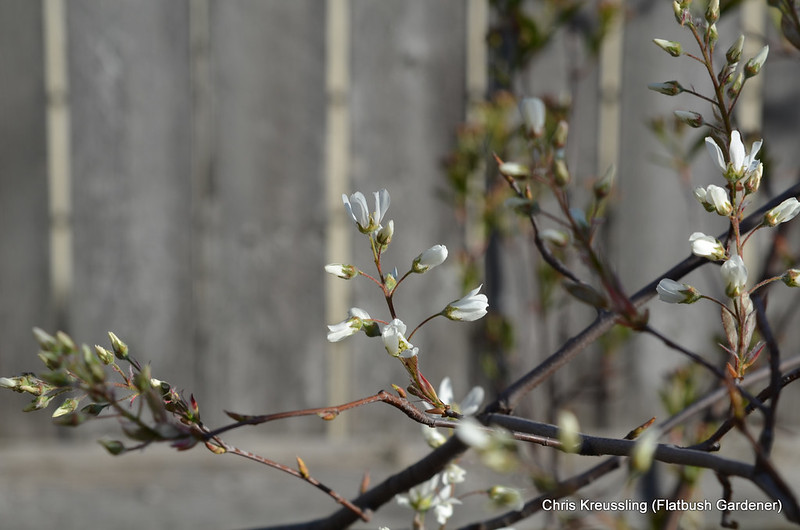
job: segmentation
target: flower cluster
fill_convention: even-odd
[[[744,258],[745,244],[756,230],[777,225],[791,220],[800,213],[800,202],[795,198],[787,199],[765,214],[761,223],[748,234],[741,234],[739,222],[752,194],[758,191],[763,172],[763,164],[756,158],[762,144],[761,140],[754,142],[748,154],[742,141],[738,130],[731,133],[727,149],[723,150],[713,137],[706,137],[705,144],[713,162],[727,182],[725,188],[713,184],[695,188],[694,196],[707,211],[729,218],[733,236],[725,243],[701,232],[695,232],[688,238],[693,255],[712,261],[721,262],[720,272],[730,306],[709,296],[701,294],[695,287],[667,278],[661,280],[656,289],[661,300],[668,303],[691,304],[702,298],[708,298],[723,306],[723,323],[729,346],[722,346],[734,359],[727,367],[735,378],[741,378],[763,348],[763,343],[751,344],[755,323],[752,303],[749,298],[753,291],[773,281],[780,280],[790,286],[796,286],[796,275],[791,270],[748,289],[748,270]]]
[[[385,320],[373,318],[362,308],[351,308],[345,320],[328,326],[328,341],[337,342],[362,331],[369,337],[380,337],[388,354],[399,359],[411,377],[410,393],[421,398],[430,409],[443,413],[451,408],[448,402],[437,395],[434,389],[420,371],[418,360],[419,348],[410,341],[416,330],[436,316],[440,316],[457,321],[473,321],[481,318],[487,314],[488,300],[485,294],[479,294],[481,285],[426,319],[409,333],[407,325],[397,316],[393,303],[393,295],[404,280],[413,274],[423,274],[444,263],[448,255],[446,245],[438,244],[422,252],[412,260],[409,270],[400,277],[395,267],[390,273],[383,270],[382,257],[391,242],[394,232],[394,221],[390,220],[383,224],[390,202],[390,194],[384,189],[374,193],[374,207],[370,210],[366,197],[360,192],[342,196],[346,212],[356,225],[357,229],[368,238],[377,272],[375,277],[352,265],[336,263],[325,265],[325,271],[339,278],[349,280],[361,275],[374,282],[382,291],[383,297],[387,302],[391,319]]]

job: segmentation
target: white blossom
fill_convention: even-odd
[[[745,287],[747,282],[747,275],[748,273],[742,258],[738,255],[734,255],[721,266],[721,273],[726,284],[726,294],[732,298],[741,294]]]
[[[348,311],[348,319],[333,325],[328,325],[329,332],[326,339],[330,342],[338,342],[348,337],[357,333],[364,325],[366,320],[371,320],[370,315],[365,311],[359,308],[353,307]]]
[[[487,314],[488,298],[483,294],[477,294],[482,287],[482,285],[471,291],[465,296],[458,300],[452,302],[441,312],[445,317],[451,320],[462,321],[472,321],[480,319]]]
[[[777,225],[791,220],[800,213],[800,201],[793,197],[785,200],[777,206],[766,213],[764,217],[764,223],[772,228]]]
[[[412,271],[416,273],[423,273],[441,264],[446,260],[448,253],[446,246],[440,244],[432,247],[424,251],[412,261]]]
[[[400,319],[394,319],[388,324],[383,326],[381,330],[381,335],[386,349],[389,354],[395,357],[409,358],[418,355],[418,349],[408,342],[404,335],[405,335],[407,327]]]
[[[717,260],[724,259],[725,255],[725,250],[721,243],[716,238],[704,234],[700,232],[694,232],[689,239],[693,254],[713,261]]]
[[[356,192],[349,197],[345,194],[342,195],[344,205],[347,212],[356,224],[361,232],[366,234],[371,233],[381,228],[381,222],[390,204],[390,197],[387,189],[383,189],[378,192],[374,192],[375,206],[372,211],[369,210],[365,196],[360,192]]]
[[[712,159],[728,181],[736,181],[750,174],[758,168],[759,161],[755,158],[762,145],[762,140],[755,141],[749,154],[746,153],[739,131],[735,130],[731,133],[729,149],[728,151],[730,162],[726,164],[724,156],[722,151],[712,137],[706,137],[705,142]]]
[[[705,208],[709,212],[715,211],[722,216],[728,216],[732,212],[733,208],[728,196],[728,192],[723,188],[712,184],[705,188],[699,187],[694,189],[694,195]]]

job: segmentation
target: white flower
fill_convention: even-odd
[[[689,304],[698,300],[701,296],[698,290],[689,285],[677,282],[668,278],[664,278],[659,283],[656,289],[661,300],[668,303],[680,303]]]
[[[450,485],[459,483],[463,483],[465,480],[466,470],[454,463],[450,462],[445,468],[442,473],[443,479],[443,483],[446,485]]]
[[[791,220],[800,213],[800,201],[793,197],[783,201],[782,203],[767,212],[764,217],[764,223],[771,227]]]
[[[700,232],[696,232],[691,235],[689,239],[692,249],[693,254],[713,261],[723,259],[725,256],[725,251],[721,243],[716,239],[711,236],[706,235]]]
[[[460,500],[451,496],[452,487],[444,487],[439,493],[434,500],[434,514],[439,525],[445,525],[447,521],[453,514],[455,504],[461,504]]]
[[[441,476],[437,474],[427,481],[414,487],[409,490],[407,495],[397,495],[396,500],[399,505],[408,506],[416,512],[425,512],[434,506],[435,494]]]
[[[462,321],[474,321],[479,319],[487,314],[488,298],[483,294],[477,294],[482,287],[482,283],[479,287],[471,291],[465,296],[458,300],[452,302],[441,312],[445,317],[451,320]]]
[[[366,311],[355,307],[350,309],[348,313],[349,317],[345,321],[332,325],[328,325],[329,332],[326,339],[330,342],[338,342],[348,337],[357,333],[364,325],[366,320],[371,320],[370,316]]]
[[[328,264],[324,267],[326,272],[333,275],[343,279],[350,279],[356,276],[358,272],[355,267],[351,265],[334,263],[335,264]]]
[[[439,430],[434,427],[430,427],[426,425],[421,426],[423,437],[430,448],[435,449],[439,447],[445,443],[447,439]]]
[[[456,436],[464,443],[472,448],[480,450],[489,448],[492,442],[491,437],[484,428],[478,421],[471,418],[466,418],[458,422],[456,429]]]
[[[446,246],[442,245],[436,245],[423,252],[412,261],[412,271],[416,273],[423,273],[441,264],[446,260],[448,253]]]
[[[757,169],[759,161],[755,158],[762,145],[762,140],[758,140],[752,145],[750,154],[746,154],[745,148],[741,140],[739,131],[735,130],[731,133],[729,152],[730,163],[726,163],[722,151],[712,137],[706,137],[705,142],[712,159],[728,181],[736,181],[748,175]]]
[[[367,234],[380,229],[382,220],[390,203],[390,197],[387,189],[383,189],[378,192],[374,192],[375,203],[375,207],[372,212],[369,211],[365,196],[360,192],[356,192],[348,198],[346,194],[341,195],[347,212],[356,224],[361,232]]]
[[[723,188],[712,184],[704,189],[700,187],[694,189],[694,195],[705,208],[709,212],[715,211],[722,216],[728,216],[732,212],[733,208],[728,196],[728,192]]]
[[[745,287],[747,282],[747,270],[741,256],[737,255],[733,255],[730,259],[725,262],[721,267],[721,273],[726,283],[726,295],[732,298],[741,294]]]
[[[520,110],[522,114],[526,129],[531,136],[538,137],[542,135],[544,130],[546,111],[544,103],[540,98],[524,98],[520,104]]]
[[[418,349],[408,342],[404,335],[407,328],[405,324],[399,319],[394,319],[388,324],[382,327],[381,331],[381,335],[386,349],[389,354],[395,357],[409,358],[418,355]]]
[[[457,412],[465,416],[470,416],[475,414],[478,410],[484,398],[484,390],[479,386],[473,387],[461,403],[454,403],[454,394],[451,381],[449,377],[445,377],[442,381],[438,390],[437,394],[444,403],[449,404]]]

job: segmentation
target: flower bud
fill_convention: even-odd
[[[536,138],[541,136],[544,132],[546,109],[543,101],[538,98],[524,98],[520,104],[520,110],[525,124],[526,132],[532,137]]]
[[[123,342],[112,332],[108,332],[113,351],[117,358],[121,360],[124,360],[128,358],[128,346]]]
[[[715,44],[718,40],[719,36],[716,24],[712,24],[707,27],[706,34],[707,39],[709,43],[709,47],[712,49]]]
[[[684,91],[684,89],[679,82],[675,81],[667,81],[669,82],[655,83],[648,84],[648,89],[658,92],[662,94],[670,96],[674,96],[679,94]]]
[[[569,244],[570,240],[570,235],[566,232],[554,229],[544,229],[539,232],[539,237],[543,240],[548,242],[557,247],[565,247]]]
[[[742,72],[738,72],[735,78],[732,83],[728,86],[727,91],[727,95],[733,100],[739,93],[743,85],[744,79],[744,75]]]
[[[505,162],[498,167],[501,174],[508,177],[520,178],[524,178],[530,176],[530,172],[529,168],[524,165],[518,163],[510,162]]]
[[[557,149],[561,149],[566,145],[569,127],[567,122],[563,120],[560,120],[557,125],[555,130],[553,134],[552,142],[553,146]]]
[[[708,4],[705,16],[706,21],[710,24],[714,24],[719,18],[720,14],[720,9],[719,0],[710,0]]]
[[[19,386],[19,382],[15,379],[4,377],[0,377],[0,388],[4,388],[14,390]]]
[[[781,278],[784,283],[790,287],[800,287],[800,269],[788,269]]]
[[[580,430],[578,421],[575,415],[571,412],[566,410],[559,411],[557,423],[559,428],[558,437],[563,451],[569,453],[576,453],[580,448],[581,441],[580,436]]]
[[[701,114],[691,111],[687,111],[677,110],[673,113],[680,121],[688,125],[693,128],[699,128],[704,124],[704,120]]]
[[[616,168],[614,164],[611,164],[606,171],[603,176],[594,183],[593,190],[594,194],[597,199],[603,199],[609,195],[613,187],[616,177]]]
[[[554,181],[558,187],[562,187],[566,186],[570,180],[570,174],[565,161],[559,158],[554,161],[553,169],[553,173]]]
[[[750,175],[745,182],[744,186],[746,195],[751,194],[757,191],[760,185],[761,180],[763,173],[763,163],[759,162],[754,171]]]
[[[394,225],[393,220],[389,220],[388,223],[379,230],[376,237],[378,243],[384,250],[388,246],[391,241],[393,234],[394,229]]]
[[[412,271],[416,273],[424,273],[433,268],[441,264],[446,260],[448,253],[446,246],[442,245],[436,245],[419,254],[412,263]]]
[[[676,42],[663,39],[657,39],[657,38],[652,41],[662,49],[674,57],[679,57],[682,53],[681,43]]]
[[[690,304],[695,302],[701,298],[700,292],[695,288],[689,285],[680,283],[664,277],[659,283],[656,289],[661,300],[667,303],[673,303]]]
[[[792,220],[800,211],[800,203],[796,198],[792,197],[783,201],[783,202],[774,208],[765,213],[763,222],[768,226],[773,227],[777,225]]]
[[[343,279],[351,279],[358,274],[358,270],[352,265],[344,264],[329,264],[324,267],[326,272],[333,275]]]
[[[745,78],[750,78],[758,75],[766,60],[769,52],[769,46],[765,45],[755,57],[751,59],[745,64],[744,71]]]
[[[509,509],[516,511],[523,510],[524,504],[520,491],[514,488],[497,485],[490,488],[487,492],[489,497],[497,507]]]
[[[111,365],[114,361],[114,357],[113,353],[106,349],[98,345],[95,345],[95,353],[104,365]]]
[[[740,35],[736,42],[727,50],[726,55],[726,59],[729,64],[733,64],[738,63],[741,57],[743,46],[745,39],[745,35]]]
[[[732,299],[742,294],[746,286],[748,272],[740,255],[734,255],[721,266],[721,273],[726,284],[726,295]]]
[[[732,80],[737,68],[738,63],[726,63],[722,68],[719,73],[717,77],[718,81],[721,85],[726,85]]]
[[[646,431],[643,435],[636,440],[631,455],[631,464],[634,470],[641,472],[646,472],[651,467],[654,455],[657,448],[657,437],[655,432],[650,431]]]

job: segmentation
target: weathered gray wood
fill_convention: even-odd
[[[322,202],[325,122],[324,73],[325,12],[320,2],[237,1],[213,3],[210,15],[211,59],[215,127],[211,170],[202,185],[199,209],[201,220],[197,357],[203,368],[200,381],[206,407],[252,413],[315,406],[324,401],[325,345],[323,278],[325,208]],[[304,420],[282,424],[281,429],[322,429],[320,422]]]
[[[456,260],[461,238],[452,220],[452,210],[436,196],[445,185],[441,169],[442,158],[454,145],[456,125],[464,120],[465,38],[466,3],[455,1],[429,3],[396,1],[383,2],[353,1],[352,115],[353,167],[352,191],[359,190],[367,194],[385,187],[390,191],[392,201],[385,220],[394,219],[395,237],[385,257],[388,272],[395,264],[401,276],[419,253],[436,244],[446,244],[451,254],[444,265],[425,274],[411,276],[398,291],[395,304],[399,316],[411,330],[426,317],[441,310],[446,304],[462,296]],[[467,391],[466,341],[471,326],[438,318],[424,327],[411,341],[420,348],[420,361],[423,372],[436,387],[445,375],[452,376],[459,400]],[[399,364],[388,356],[379,340],[366,338],[362,335],[350,339],[356,355],[353,398],[392,385],[407,386],[408,376]],[[365,309],[376,318],[391,319],[377,288],[366,281],[353,282],[354,304]],[[364,431],[386,424],[386,411],[375,407],[354,417],[354,429]],[[358,234],[354,238],[353,256],[358,265],[373,272],[367,240]]]
[[[69,319],[75,341],[108,345],[106,332],[111,329],[130,346],[133,357],[152,364],[154,375],[179,387],[193,389],[195,362],[192,338],[192,285],[190,193],[190,116],[189,53],[187,2],[112,2],[77,1],[68,3],[69,69],[71,90],[72,134],[73,217],[75,273]]]
[[[19,0],[0,3],[0,337],[0,374],[10,375],[29,370],[39,363],[36,357],[37,346],[30,331],[33,326],[50,327],[55,323],[50,301],[49,256],[49,224],[46,164],[46,117],[41,3]],[[46,418],[36,415],[23,415],[20,411],[31,399],[4,393],[0,405],[0,436],[53,432]]]

